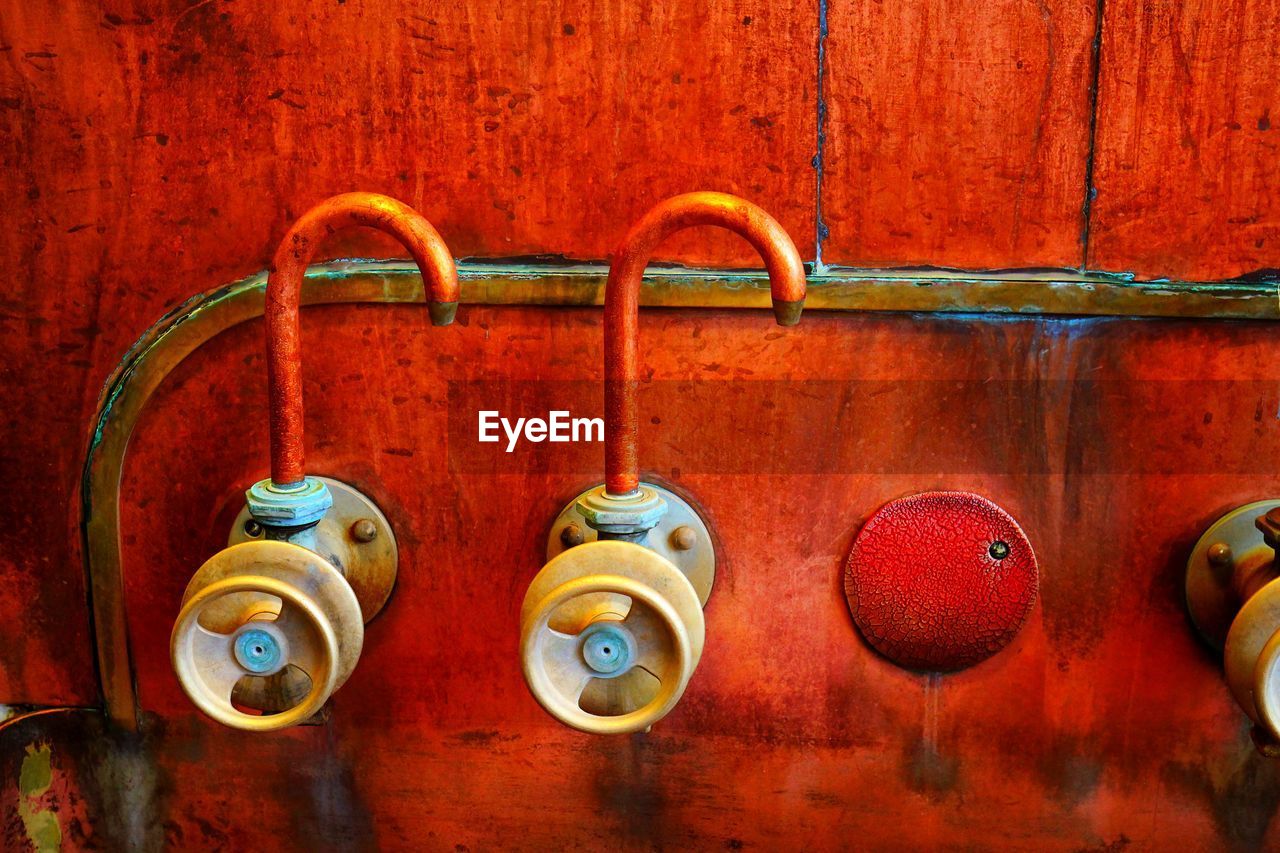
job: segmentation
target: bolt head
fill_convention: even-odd
[[[372,519],[362,518],[355,521],[350,528],[350,534],[353,540],[359,543],[368,543],[374,541],[378,534],[378,527]]]
[[[625,674],[631,667],[636,657],[636,643],[630,632],[621,623],[609,621],[595,623],[583,632],[580,650],[583,661],[597,678],[612,678]]]
[[[1229,544],[1222,542],[1217,542],[1210,545],[1207,551],[1207,558],[1210,564],[1216,567],[1224,567],[1231,564],[1233,557],[1232,550]]]
[[[245,670],[251,673],[265,675],[277,672],[287,663],[281,640],[271,629],[251,624],[239,630],[233,641],[233,651],[236,662]]]
[[[686,525],[683,525],[673,530],[670,537],[671,546],[678,551],[688,551],[694,548],[697,543],[697,532],[692,528]]]
[[[561,530],[560,536],[560,540],[563,546],[567,548],[575,547],[582,544],[585,540],[585,536],[583,531],[579,525],[575,523],[571,523]]]

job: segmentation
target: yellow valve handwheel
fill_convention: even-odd
[[[176,675],[187,696],[203,713],[223,725],[247,731],[272,731],[303,722],[317,712],[333,692],[345,682],[359,658],[363,640],[363,623],[358,600],[340,572],[325,559],[301,546],[275,541],[260,541],[231,546],[207,561],[190,581],[171,639],[171,658]],[[238,709],[231,699],[246,677],[260,680],[284,673],[291,666],[305,675],[311,684],[302,697],[276,713],[254,714]]]
[[[699,661],[705,638],[705,624],[698,596],[689,580],[666,558],[642,546],[617,540],[585,543],[557,556],[536,576],[525,597],[521,620],[521,659],[525,678],[535,698],[553,717],[574,728],[596,734],[619,734],[645,730],[669,713],[679,701]]]
[[[1254,671],[1254,698],[1259,724],[1263,725],[1273,740],[1280,740],[1280,628],[1268,640],[1258,658]]]
[[[1280,739],[1280,581],[1271,581],[1250,597],[1240,609],[1231,624],[1224,646],[1224,663],[1226,680],[1233,696],[1254,722],[1266,728],[1272,738]]]

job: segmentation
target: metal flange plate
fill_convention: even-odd
[[[656,527],[649,531],[647,539],[640,543],[668,559],[690,580],[702,605],[706,605],[714,583],[716,556],[709,529],[689,503],[671,491],[650,483],[642,483],[655,491],[667,502],[668,510]],[[595,541],[598,537],[597,532],[587,524],[578,507],[578,500],[595,490],[589,489],[569,502],[552,524],[548,539],[546,557],[549,561],[576,543]]]
[[[333,497],[333,505],[314,529],[289,540],[316,551],[341,571],[355,593],[366,625],[382,609],[394,588],[398,564],[398,548],[391,526],[376,504],[352,486],[327,477],[317,477],[329,487]],[[254,522],[246,506],[236,517],[228,538],[229,545],[266,538],[259,525]]]
[[[1255,525],[1255,520],[1280,505],[1280,499],[1254,502],[1234,509],[1215,521],[1198,540],[1188,560],[1186,579],[1186,602],[1193,624],[1206,642],[1217,649],[1222,649],[1229,629],[1242,604],[1234,582],[1235,577],[1245,577],[1272,562],[1276,553],[1265,544],[1262,532]],[[1216,564],[1209,559],[1210,548],[1220,543],[1230,547],[1230,560]]]

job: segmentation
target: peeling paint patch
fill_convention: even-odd
[[[38,853],[61,850],[62,834],[56,812],[41,802],[41,798],[48,792],[52,784],[51,750],[48,743],[37,745],[33,743],[26,747],[26,753],[21,766],[18,787],[18,810],[27,838]]]

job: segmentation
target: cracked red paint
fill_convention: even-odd
[[[974,665],[1004,648],[1021,629],[1037,596],[1038,568],[1033,549],[1016,521],[999,507],[982,496],[961,492],[930,492],[887,503],[868,522],[855,541],[848,560],[845,579],[846,596],[855,621],[866,640],[882,654],[906,668],[947,672]]]

